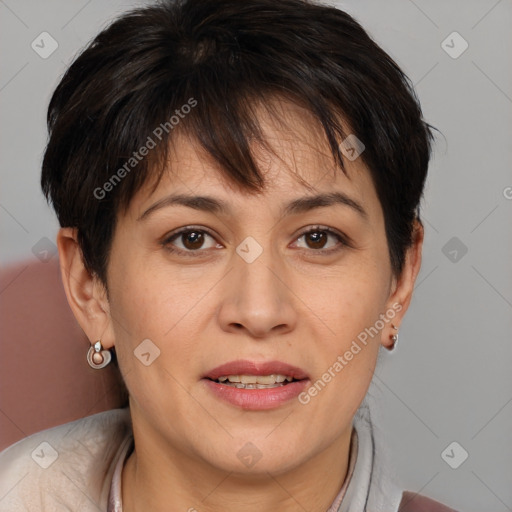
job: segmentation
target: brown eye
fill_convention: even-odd
[[[204,254],[204,250],[215,248],[221,248],[223,245],[218,244],[213,236],[204,230],[191,228],[188,228],[172,234],[165,239],[162,244],[168,251],[192,255],[193,253]]]
[[[191,250],[195,250],[200,249],[204,242],[204,233],[197,231],[190,231],[181,234],[181,240],[185,248]]]
[[[303,249],[311,249],[313,252],[324,253],[332,252],[343,248],[351,246],[346,237],[330,229],[319,226],[302,233],[295,241],[296,247]]]
[[[327,241],[328,237],[325,232],[321,231],[313,231],[304,235],[307,244],[309,248],[316,249],[323,249]]]

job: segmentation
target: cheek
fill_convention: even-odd
[[[139,338],[154,338],[156,343],[169,335],[194,307],[202,292],[202,281],[195,275],[189,276],[186,280],[168,265],[167,266],[150,258],[136,258],[132,261],[119,266],[117,272],[113,272],[113,279],[116,291],[112,298],[113,307],[112,311],[118,318],[123,320],[125,329],[119,332],[124,340],[128,336],[135,344]]]
[[[328,287],[317,288],[315,293],[310,295],[308,305],[322,321],[310,323],[320,326],[312,335],[315,354],[311,385],[300,398],[310,418],[317,418],[321,421],[326,437],[335,436],[338,428],[354,415],[366,394],[373,376],[381,340],[381,330],[375,327],[385,309],[388,287],[379,270],[370,266],[363,266],[356,271],[354,267],[342,275],[338,274]],[[310,313],[308,317],[314,320],[314,316]]]
[[[352,266],[334,276],[321,286],[317,285],[314,293],[310,293],[307,304],[314,315],[309,312],[309,318],[315,321],[313,325],[318,325],[318,330],[312,334],[316,353],[314,373],[316,379],[321,379],[320,388],[325,381],[333,394],[325,393],[325,400],[329,401],[328,395],[335,401],[335,394],[344,393],[351,403],[345,405],[355,410],[365,394],[372,377],[376,362],[381,340],[382,321],[381,316],[385,311],[389,290],[388,280],[383,277],[383,271],[376,264],[362,264]]]
[[[128,385],[132,382],[138,388],[145,388],[149,392],[151,383],[168,381],[171,375],[180,375],[193,359],[197,345],[197,340],[201,330],[201,321],[203,304],[201,300],[208,290],[207,279],[199,279],[197,275],[192,279],[186,279],[171,273],[169,268],[161,268],[157,265],[147,264],[119,265],[117,270],[112,276],[111,313],[115,335],[116,351],[121,369]],[[156,359],[158,364],[152,364]]]
[[[384,311],[389,294],[389,285],[386,273],[377,265],[370,263],[365,264],[361,261],[361,264],[348,266],[339,272],[320,282],[316,281],[314,289],[310,285],[310,291],[307,302],[312,312],[317,313],[318,317],[322,319],[330,335],[330,339],[339,340],[339,349],[343,348],[343,344],[352,339],[356,338],[360,332],[373,325]]]

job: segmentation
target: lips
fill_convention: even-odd
[[[272,410],[294,402],[299,394],[308,386],[310,379],[304,370],[286,363],[278,361],[271,361],[263,362],[244,360],[237,360],[216,367],[203,376],[201,382],[209,395],[217,400],[245,410],[256,411]],[[247,381],[250,376],[256,376],[260,377],[273,375],[275,380],[285,377],[285,381],[269,385],[249,384],[234,384],[223,379],[223,383],[217,380],[221,377],[230,377],[230,380],[243,380]]]
[[[310,378],[305,371],[295,366],[279,361],[272,361],[262,362],[246,360],[236,360],[221,365],[209,371],[202,377],[204,378],[216,381],[219,377],[231,375],[245,375],[262,376],[276,374],[292,377],[295,380],[302,380]]]

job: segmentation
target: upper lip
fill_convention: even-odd
[[[209,371],[203,378],[208,378],[216,381],[220,376],[239,375],[249,375],[260,376],[276,374],[292,377],[297,380],[305,379],[309,377],[301,368],[279,361],[262,361],[236,360],[221,365]]]

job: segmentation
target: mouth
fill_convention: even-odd
[[[296,397],[307,385],[310,380],[305,371],[297,367],[278,361],[262,362],[243,360],[238,360],[218,366],[207,373],[202,379],[205,383],[208,390],[218,399],[243,409],[256,410],[266,410],[278,407]]]
[[[295,379],[295,377],[278,374],[271,374],[269,375],[232,375],[222,376],[216,379],[208,379],[214,382],[227,386],[234,387],[240,389],[268,389],[285,386],[291,382],[295,382],[303,379]]]
[[[290,382],[300,380],[304,380],[309,378],[306,372],[300,368],[280,361],[264,361],[236,360],[217,366],[202,377],[227,385],[234,385],[238,384],[247,385],[285,385]]]

